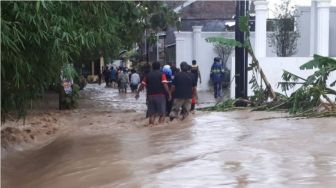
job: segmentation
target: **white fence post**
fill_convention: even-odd
[[[255,30],[255,53],[257,57],[266,57],[267,41],[266,39],[267,35],[266,28],[266,23],[268,15],[268,2],[265,0],[257,0],[254,2],[255,6],[256,17]]]
[[[316,45],[317,39],[316,41],[317,31],[317,11],[316,13],[317,4],[316,0],[312,0],[311,3],[310,21],[310,54],[308,55],[313,56],[316,52]]]
[[[183,54],[184,48],[184,39],[183,35],[179,32],[174,32],[176,39],[176,67],[179,68],[181,62],[184,61],[184,52]]]
[[[200,50],[199,52],[200,47],[201,33],[202,27],[204,26],[192,26],[193,30],[193,59],[196,59],[194,60],[199,61],[199,56]]]
[[[200,45],[202,38],[201,34],[202,32],[202,27],[204,26],[192,26],[193,30],[193,59],[196,60],[197,64],[199,65],[203,62],[199,62],[201,61],[200,56],[202,52],[200,51],[201,47]],[[202,87],[205,83],[206,82],[202,82],[202,83],[198,85],[200,88],[204,88]],[[203,70],[199,69],[201,73],[203,72],[201,71]],[[190,64],[191,64],[191,62],[187,62]]]
[[[317,54],[325,56],[329,56],[329,31],[330,7],[330,0],[319,0],[321,1],[317,1],[317,21],[318,19],[317,26]]]

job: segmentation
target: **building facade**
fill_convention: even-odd
[[[256,55],[260,59],[260,63],[266,67],[265,74],[273,81],[272,86],[276,88],[279,81],[281,81],[281,74],[284,69],[295,72],[300,75],[305,76],[309,72],[300,71],[298,66],[312,59],[313,54],[317,54],[336,57],[336,24],[333,23],[336,18],[336,7],[330,7],[330,0],[312,1],[312,7],[299,7],[300,15],[298,19],[298,28],[301,34],[298,44],[298,51],[294,56],[282,58],[277,57],[272,48],[268,44],[267,32],[266,25],[268,17],[268,4],[266,0],[255,0],[253,3],[255,11],[255,32],[251,32],[250,39]],[[175,41],[176,62],[177,66],[183,61],[190,62],[194,59],[197,60],[200,67],[203,82],[198,86],[200,90],[210,90],[209,80],[210,68],[214,57],[218,56],[215,52],[212,44],[206,42],[205,40],[207,37],[220,35],[229,38],[234,38],[234,32],[213,31],[205,30],[203,24],[191,25],[192,31],[174,31]],[[229,58],[229,67],[234,74],[233,66],[234,58]],[[277,70],[277,75],[271,72]],[[273,65],[276,61],[278,63]],[[235,87],[233,84],[231,88]],[[231,96],[235,94],[233,92]]]

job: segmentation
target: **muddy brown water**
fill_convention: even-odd
[[[139,187],[167,188],[176,187],[233,187],[237,188],[250,187],[264,188],[275,187],[336,187],[336,127],[335,118],[314,119],[275,119],[261,120],[265,117],[279,117],[287,114],[275,113],[236,111],[223,113],[199,113],[182,122],[178,121],[151,128],[132,125],[141,125],[145,120],[141,119],[143,114],[122,112],[117,115],[126,121],[115,120],[111,124],[106,114],[91,118],[88,106],[95,107],[92,98],[83,103],[86,107],[78,111],[78,115],[89,119],[77,118],[78,125],[74,125],[75,129],[59,137],[52,142],[42,147],[14,153],[2,158],[2,175],[1,179],[2,187],[32,188],[95,187],[101,188],[108,187],[134,188]],[[106,97],[98,97],[97,101],[109,98],[109,102],[103,101],[99,107],[110,104],[121,105],[123,99],[130,97],[112,92]],[[143,110],[143,101],[135,101],[131,101],[128,105],[123,104],[120,108]],[[108,94],[96,92],[95,97]],[[84,125],[86,121],[94,122],[92,124]]]

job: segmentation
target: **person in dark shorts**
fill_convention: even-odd
[[[198,78],[201,85],[201,76],[198,65],[196,64],[196,60],[193,60],[192,62],[191,69],[191,73],[193,73],[196,80],[196,85],[198,81]]]
[[[222,97],[222,82],[224,75],[224,70],[222,64],[220,62],[220,58],[216,57],[214,58],[214,62],[211,68],[211,70],[210,77],[214,85],[214,98],[216,99]]]
[[[173,93],[174,97],[173,105],[172,110],[170,114],[170,119],[172,120],[175,118],[177,118],[180,112],[182,106],[182,119],[185,119],[189,114],[191,107],[191,105],[192,97],[195,96],[196,90],[196,80],[193,75],[187,70],[191,67],[185,62],[182,62],[180,65],[181,71],[175,75],[172,85],[171,92]]]
[[[112,65],[110,73],[111,87],[115,88],[117,84],[117,73],[116,68],[115,70],[113,66]]]
[[[172,72],[170,66],[171,65],[164,65],[162,71],[166,76],[168,82],[167,85],[168,83],[168,88],[171,89],[172,77]],[[172,106],[172,100],[169,99],[169,97],[168,93],[165,92],[166,100],[166,116],[169,116]]]
[[[164,123],[166,108],[165,92],[167,92],[169,96],[169,98],[171,98],[171,94],[168,87],[167,82],[168,82],[166,77],[165,74],[160,71],[160,63],[155,61],[152,65],[152,71],[150,72],[144,77],[138,90],[137,90],[135,98],[138,99],[139,97],[139,92],[143,90],[146,85],[148,102],[148,107],[149,125],[154,125],[156,116],[159,116],[159,123]]]
[[[136,72],[137,71],[133,69],[131,70],[130,79],[130,85],[132,93],[136,92],[136,91],[138,88],[138,86],[140,82],[140,75]]]
[[[109,81],[110,71],[108,67],[106,65],[103,70],[103,74],[106,86],[105,84],[105,87],[109,87]]]

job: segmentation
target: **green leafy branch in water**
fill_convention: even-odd
[[[235,107],[236,100],[230,99],[223,102],[219,103],[218,103],[214,106],[203,108],[200,110],[209,111],[229,111],[234,109]]]
[[[336,100],[336,91],[330,87],[335,87],[336,81],[332,79],[331,84],[327,84],[329,76],[332,72],[336,70],[336,60],[328,57],[324,57],[319,55],[314,55],[314,59],[300,66],[300,70],[308,70],[317,69],[314,73],[306,78],[306,79],[294,74],[287,71],[284,71],[282,78],[285,82],[280,82],[278,86],[285,92],[293,88],[298,85],[302,85],[294,92],[293,92],[287,100],[285,100],[290,112],[295,114],[305,112],[316,112],[322,106],[328,111],[335,111],[336,109],[335,98]],[[327,102],[323,102],[322,98],[323,99]],[[334,98],[334,101],[331,99]]]
[[[243,109],[240,107],[236,107],[236,103],[241,102],[243,102],[252,105],[252,103],[251,101],[246,99],[239,98],[237,99],[229,99],[222,102],[217,103],[215,106],[205,107],[206,108],[201,108],[198,110],[209,111],[221,111],[221,112],[225,111],[229,111],[237,109]]]
[[[210,37],[206,39],[207,42],[217,44],[227,45],[237,47],[242,47],[246,49],[248,53],[252,58],[252,62],[249,66],[249,71],[252,71],[252,79],[248,82],[251,84],[254,94],[249,100],[239,99],[225,101],[214,106],[203,109],[204,110],[226,111],[234,109],[235,103],[242,100],[251,106],[255,106],[254,110],[288,110],[292,114],[296,114],[292,117],[303,116],[316,117],[335,116],[336,106],[332,99],[336,100],[336,91],[330,87],[335,87],[336,83],[336,80],[332,80],[329,86],[327,83],[330,73],[336,70],[336,60],[332,59],[332,58],[315,55],[314,59],[304,64],[299,68],[302,70],[306,70],[317,69],[314,73],[306,78],[303,78],[287,71],[284,71],[282,78],[285,82],[280,82],[279,85],[285,93],[290,89],[298,85],[301,85],[290,97],[274,92],[253,52],[249,38],[250,34],[248,27],[248,17],[241,17],[239,20],[239,28],[241,31],[246,33],[246,40],[243,44],[235,40],[222,37]],[[316,113],[320,111],[322,106],[325,110],[321,113]],[[270,102],[267,101],[270,96],[273,100]],[[265,84],[266,88],[264,90],[262,84]],[[260,82],[258,80],[260,75]],[[322,99],[326,101],[325,103]]]
[[[284,95],[277,93],[278,97],[278,101],[273,102],[265,103],[253,109],[254,110],[285,110],[290,112],[291,116],[287,117],[327,117],[336,116],[336,106],[335,102],[336,97],[336,93],[335,89],[330,88],[335,86],[336,80],[331,80],[330,85],[328,79],[331,73],[336,70],[336,60],[332,59],[332,58],[315,55],[314,59],[300,66],[300,70],[309,70],[316,69],[314,73],[306,78],[301,77],[295,74],[289,72],[285,70],[282,76],[283,82],[279,82],[278,87],[281,87],[282,91],[286,93],[289,89],[293,89],[294,87],[299,86],[290,96]]]

